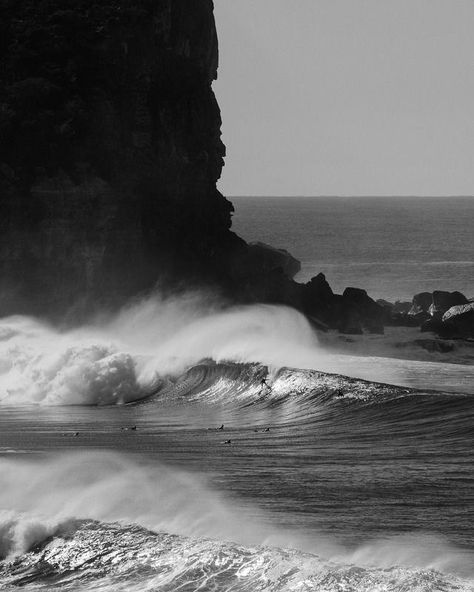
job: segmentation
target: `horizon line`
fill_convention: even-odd
[[[231,199],[240,198],[246,198],[250,197],[255,198],[329,198],[383,198],[410,198],[427,199],[460,198],[474,198],[474,195],[464,194],[434,195],[406,194],[385,194],[383,195],[371,194],[295,194],[291,195],[279,194],[224,194],[224,196]]]

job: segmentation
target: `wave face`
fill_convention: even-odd
[[[86,327],[65,331],[22,316],[0,320],[0,590],[201,590],[421,591],[474,591],[474,563],[474,396],[467,391],[473,366],[458,364],[374,357],[375,343],[369,357],[342,354],[322,344],[304,318],[294,311],[267,305],[231,309],[196,294],[171,301],[156,299],[134,305],[116,317],[103,317]]]
[[[231,507],[223,498],[211,490],[195,475],[164,466],[153,466],[117,453],[97,452],[64,455],[48,460],[14,462],[0,459],[0,475],[5,486],[0,493],[0,505],[9,500],[12,510],[0,514],[0,580],[3,590],[29,589],[42,590],[202,590],[282,591],[297,590],[338,591],[342,589],[358,591],[472,591],[474,572],[463,573],[463,566],[472,558],[443,543],[425,538],[401,537],[369,544],[352,551],[331,544],[321,536],[317,541],[306,541],[296,533],[261,525],[246,511]],[[311,544],[318,554],[301,550]],[[459,571],[461,575],[449,574],[449,570]]]
[[[16,316],[0,320],[0,405],[101,405],[124,404],[147,398],[170,380],[174,380],[204,359],[266,365],[273,374],[280,368],[311,369],[415,387],[474,392],[474,365],[468,356],[464,365],[443,363],[434,356],[434,361],[399,360],[373,356],[374,347],[384,356],[388,355],[382,344],[372,344],[372,357],[338,352],[335,348],[324,347],[305,318],[293,309],[267,305],[228,308],[205,294],[193,293],[165,300],[157,296],[130,306],[115,317],[98,318],[88,326],[68,331],[58,329],[32,318]]]
[[[258,591],[280,592],[289,590],[331,592],[343,590],[401,592],[471,591],[472,587],[457,578],[445,576],[433,571],[411,570],[400,568],[379,569],[362,568],[325,561],[313,555],[267,547],[247,547],[203,539],[197,540],[166,534],[158,534],[136,526],[127,526],[89,521],[73,521],[59,525],[46,539],[40,541],[27,553],[3,565],[0,570],[4,590],[16,590],[34,583],[35,590],[93,590],[103,589],[136,591],[149,590],[171,591],[178,590],[208,590],[253,592]]]

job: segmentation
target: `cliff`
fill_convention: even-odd
[[[0,17],[0,314],[23,312],[48,315],[61,314],[72,307],[85,310],[97,304],[121,303],[128,297],[151,288],[157,282],[209,282],[230,287],[235,264],[247,247],[230,231],[232,206],[215,188],[221,173],[225,149],[220,136],[221,116],[211,85],[217,74],[218,52],[212,0],[77,0],[72,4],[65,0],[1,0]]]

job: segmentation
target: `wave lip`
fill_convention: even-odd
[[[58,526],[55,531],[34,544],[27,553],[0,564],[0,582],[4,591],[31,587],[36,590],[90,590],[91,586],[106,590],[199,590],[282,592],[293,591],[339,592],[345,590],[368,592],[379,590],[386,592],[439,592],[473,592],[472,582],[430,570],[420,570],[397,567],[383,568],[370,568],[324,560],[317,556],[297,551],[266,547],[249,547],[202,538],[191,538],[150,531],[136,525],[107,524],[96,521],[76,521]]]

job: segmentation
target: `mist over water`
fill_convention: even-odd
[[[115,315],[104,314],[83,326],[65,330],[32,318],[18,316],[0,319],[0,559],[0,582],[8,590],[31,584],[42,590],[71,589],[138,590],[213,589],[234,590],[403,591],[473,591],[472,471],[474,409],[470,395],[441,393],[446,390],[467,392],[473,366],[430,359],[402,359],[391,335],[344,344],[331,336],[317,335],[302,315],[289,308],[266,305],[231,307],[205,293],[192,292],[164,298],[157,294],[128,306]],[[419,392],[320,373],[328,372],[423,388]]]
[[[303,315],[290,308],[268,305],[254,305],[230,308],[207,294],[195,292],[164,299],[158,294],[129,306],[116,315],[102,315],[86,326],[69,330],[59,329],[33,318],[16,316],[0,319],[0,405],[32,404],[55,405],[103,405],[127,403],[145,398],[171,378],[176,377],[203,359],[264,364],[274,374],[279,368],[286,367],[313,369],[386,382],[442,389],[445,383],[452,391],[452,383],[459,382],[460,377],[473,376],[472,368],[438,364],[441,371],[433,380],[433,368],[428,363],[390,360],[384,358],[364,357],[364,344],[353,348],[352,352],[339,353],[337,348],[324,346]]]
[[[93,451],[57,455],[44,459],[24,460],[0,458],[0,478],[3,485],[0,495],[0,508],[10,508],[0,511],[0,558],[12,560],[52,537],[67,538],[75,533],[78,519],[120,523],[125,530],[134,523],[151,530],[195,538],[208,538],[249,546],[253,545],[292,548],[317,555],[326,560],[371,567],[388,568],[394,565],[456,572],[465,577],[474,577],[474,569],[466,566],[466,553],[457,550],[441,537],[427,534],[395,536],[369,542],[352,549],[337,544],[326,535],[315,533],[309,536],[297,531],[270,526],[264,512],[245,506],[237,507],[207,485],[204,477],[161,464],[152,463],[112,451]]]
[[[178,375],[202,359],[245,361],[283,365],[292,363],[313,365],[318,356],[316,336],[303,316],[291,309],[262,305],[225,309],[222,305],[197,292],[165,300],[157,295],[127,308],[114,317],[103,317],[85,327],[62,331],[29,317],[12,317],[0,320],[0,401],[4,404],[37,403],[48,404],[101,404],[126,403],[148,396],[152,387],[163,378]]]

